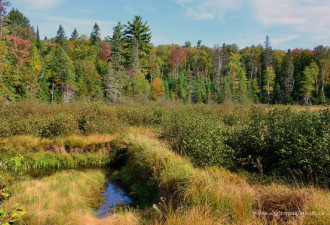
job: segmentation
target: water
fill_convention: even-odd
[[[100,212],[98,215],[99,218],[103,218],[107,216],[111,210],[115,208],[116,205],[121,204],[128,204],[132,202],[132,200],[122,188],[110,181],[108,182],[105,193],[103,194],[104,200],[104,204],[99,207],[98,211]]]
[[[104,200],[103,204],[97,209],[98,215],[99,218],[103,218],[107,216],[118,204],[129,204],[133,201],[132,200],[124,190],[119,186],[114,183],[110,180],[109,180],[107,184],[106,191],[101,195]],[[14,173],[16,178],[17,177],[24,178],[24,176],[28,175],[33,178],[36,179],[53,175],[58,172],[65,171],[67,170],[65,169],[47,168],[49,169],[43,169],[24,171],[17,171],[12,173]],[[102,169],[108,176],[111,174],[111,170],[107,169]],[[82,171],[83,172],[91,169],[92,168],[86,169],[83,168],[74,170]]]

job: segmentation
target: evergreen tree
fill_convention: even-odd
[[[72,34],[71,35],[70,41],[71,40],[75,40],[79,38],[79,34],[76,28],[74,28],[74,30]]]
[[[56,100],[58,101],[62,101],[67,104],[74,96],[76,90],[75,79],[74,68],[71,60],[64,49],[60,46],[58,46],[52,49],[51,53],[48,58],[47,63],[47,68],[50,72],[49,77],[49,82],[51,85],[51,96],[52,102]]]
[[[113,31],[113,35],[110,39],[111,43],[112,54],[113,58],[112,57],[113,66],[115,70],[123,70],[124,68],[124,62],[125,60],[124,55],[125,57],[124,44],[125,39],[124,32],[124,27],[120,22],[114,27]]]
[[[101,41],[100,27],[99,26],[96,22],[93,27],[92,34],[91,32],[90,38],[92,45],[99,45]]]
[[[265,42],[264,45],[265,43],[264,59],[264,66],[266,70],[267,68],[272,66],[272,49],[270,39],[268,35],[267,34]]]
[[[183,46],[184,48],[188,48],[192,47],[192,43],[189,41],[185,41],[184,45]]]
[[[40,41],[40,37],[39,28],[37,25],[36,39],[37,43],[41,42]]]
[[[62,48],[66,48],[67,46],[66,47],[67,43],[67,40],[64,29],[62,26],[63,25],[60,25],[58,30],[57,32],[57,36],[55,38],[55,42],[61,46]]]
[[[7,28],[9,32],[9,34],[15,36],[19,36],[25,39],[35,40],[36,35],[33,28],[30,24],[29,19],[23,15],[20,11],[16,9],[13,9],[9,12],[8,17],[8,21]]]
[[[260,88],[261,86],[266,87],[268,87],[269,84],[267,83],[263,83],[263,81],[268,80],[264,78],[269,76],[265,73],[269,72],[269,70],[268,68],[272,67],[272,49],[270,39],[268,35],[267,34],[264,44],[263,63],[263,72],[262,72],[264,79],[260,79]],[[268,104],[270,100],[270,95],[268,95],[268,91],[266,91],[266,99]],[[263,96],[262,97],[261,95],[262,99],[264,99]]]
[[[143,68],[147,66],[149,59],[149,55],[151,48],[150,44],[151,36],[150,29],[146,22],[143,22],[143,20],[141,16],[135,16],[132,22],[128,22],[128,23],[124,32],[128,46],[129,50],[128,60],[126,60],[130,63],[130,67],[133,68],[141,65],[142,67]]]

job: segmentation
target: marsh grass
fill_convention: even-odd
[[[50,225],[71,224],[137,224],[138,216],[132,211],[126,211],[113,215],[101,220],[96,217],[93,210],[100,201],[100,197],[106,182],[106,178],[103,172],[99,170],[92,170],[84,172],[74,171],[59,172],[52,176],[43,178],[38,180],[30,180],[16,183],[11,187],[12,191],[12,197],[3,204],[4,208],[9,208],[16,205],[20,205],[24,206],[28,213],[22,218],[23,224],[36,225],[42,225],[46,224]]]
[[[216,167],[211,167],[203,169],[194,167],[190,161],[170,151],[166,145],[146,135],[130,134],[124,141],[127,146],[128,162],[123,171],[124,175],[134,170],[138,176],[133,179],[128,179],[132,187],[136,187],[137,182],[143,179],[158,185],[158,200],[150,207],[145,219],[153,224],[269,224],[280,224],[284,222],[292,224],[325,224],[329,217],[329,195],[328,191],[310,187],[291,187],[273,183],[269,185],[250,185],[245,179],[226,170]],[[291,215],[284,217],[260,216],[255,212],[298,212],[299,216]]]
[[[101,135],[82,136],[77,136],[77,135],[60,138],[48,139],[26,136],[15,136],[8,138],[2,138],[0,141],[0,155],[4,159],[20,155],[23,157],[22,165],[10,169],[19,170],[42,169],[52,168],[63,169],[70,169],[84,167],[95,167],[104,166],[112,162],[116,158],[116,153],[111,146],[111,141],[115,138],[111,135]]]

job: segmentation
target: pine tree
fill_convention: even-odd
[[[30,24],[30,22],[28,18],[23,15],[20,11],[16,9],[13,9],[9,12],[8,17],[7,28],[10,35],[17,36],[19,36],[25,39],[35,40],[36,35],[33,28]]]
[[[79,38],[79,34],[76,28],[74,28],[74,30],[72,34],[71,35],[70,41],[71,40],[75,40]]]
[[[269,75],[266,75],[268,68],[272,67],[272,49],[270,39],[268,35],[267,34],[264,44],[265,44],[264,49],[265,49],[263,55],[263,68],[262,73],[263,77],[267,77]],[[260,79],[260,87],[263,86],[263,87],[267,86],[267,88],[269,84],[261,82],[266,80],[264,79]],[[268,95],[268,91],[265,92],[267,92],[266,95],[266,99],[269,104],[270,98],[269,100],[270,95]],[[263,96],[260,97],[263,99],[264,99]]]
[[[124,27],[120,22],[114,27],[113,31],[113,35],[110,39],[111,45],[112,54],[113,58],[112,60],[114,69],[117,70],[122,70],[124,69],[124,65],[125,57],[124,59],[125,54],[124,47],[124,43],[125,39],[123,29],[125,28]]]
[[[127,60],[130,64],[131,68],[142,65],[142,68],[146,67],[149,57],[148,58],[151,48],[150,44],[151,36],[150,29],[146,22],[143,22],[143,20],[141,16],[135,16],[132,22],[128,22],[126,26],[126,30],[124,32],[128,46],[129,50],[128,60]]]
[[[99,45],[101,41],[100,27],[99,26],[96,22],[93,27],[92,34],[91,32],[90,38],[92,45]]]
[[[63,25],[60,25],[58,30],[57,32],[57,36],[55,38],[55,42],[61,46],[62,48],[66,48],[67,46],[66,47],[67,43],[67,40],[64,29],[62,26]]]
[[[267,68],[272,66],[272,49],[270,39],[268,35],[266,37],[265,44],[264,61],[264,66],[266,70]]]
[[[60,46],[56,46],[51,52],[50,56],[48,57],[47,68],[50,72],[49,82],[52,86],[51,89],[52,101],[59,100],[57,101],[62,101],[67,104],[74,96],[76,90],[75,79],[74,68],[71,60],[64,49]]]
[[[37,43],[41,42],[40,41],[40,37],[39,28],[37,25],[36,39]]]

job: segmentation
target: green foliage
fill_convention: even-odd
[[[301,94],[303,97],[306,104],[308,104],[314,90],[315,90],[314,85],[315,82],[319,73],[319,69],[316,63],[312,63],[310,66],[306,67],[304,71],[303,70],[303,75],[301,83]]]
[[[184,116],[180,113],[172,115],[164,124],[162,131],[162,136],[168,140],[174,150],[182,155],[186,155],[191,158],[192,162],[199,166],[207,166],[216,165],[228,167],[230,166],[231,162],[232,149],[225,144],[226,138],[224,127],[220,122],[216,122],[216,118],[196,113]]]
[[[4,210],[0,209],[0,224],[8,225],[18,221],[22,216],[26,214],[26,212],[24,208],[20,206],[15,206],[17,207],[12,208],[9,210]],[[13,167],[18,167],[22,165],[21,162],[21,157],[15,157],[6,162],[0,162],[0,182],[3,178],[4,179],[1,174],[2,171],[8,167],[15,166]],[[10,193],[0,184],[0,202],[6,199],[10,196]]]
[[[110,108],[96,104],[76,104],[75,106],[71,105],[52,105],[33,103],[23,103],[13,106],[0,108],[0,137],[9,137],[15,135],[29,135],[45,137],[63,136],[77,134],[111,133],[122,130],[122,122],[117,119],[115,111]]]
[[[287,109],[282,110],[278,109],[270,112],[264,115],[259,111],[255,111],[251,121],[246,124],[236,128],[230,136],[227,143],[234,149],[235,165],[250,170],[255,170],[269,174],[275,174],[288,177],[295,176],[303,181],[312,182],[321,185],[329,186],[328,169],[330,161],[329,157],[330,141],[329,110],[318,112],[303,111],[301,112],[294,112]]]
[[[100,44],[101,40],[100,28],[99,27],[97,23],[95,23],[93,27],[93,30],[90,36],[91,44],[94,45]]]

